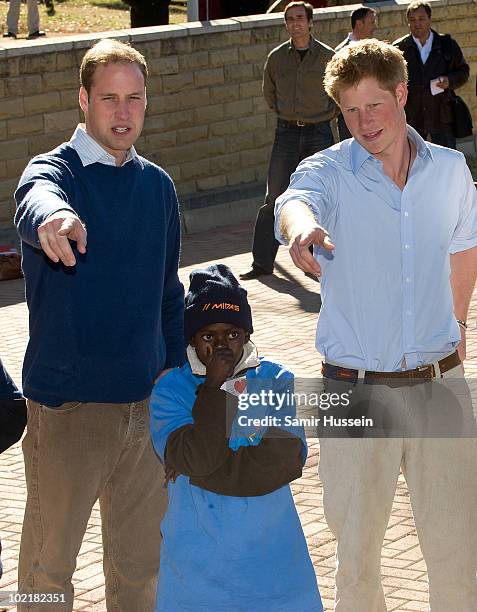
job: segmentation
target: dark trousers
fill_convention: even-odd
[[[291,175],[295,170],[300,161],[309,156],[332,145],[333,137],[329,122],[326,122],[299,127],[278,119],[274,142],[269,166],[267,182],[267,191],[264,205],[259,209],[255,224],[253,242],[253,266],[258,267],[268,272],[272,272],[279,244],[274,235],[274,211],[275,201],[288,187]]]
[[[167,25],[169,22],[169,6],[170,0],[156,1],[147,1],[139,0],[131,3],[131,11],[130,15],[131,19],[131,28],[148,27],[159,25]]]

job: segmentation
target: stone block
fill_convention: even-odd
[[[72,49],[70,51],[57,52],[56,63],[56,67],[58,71],[62,71],[71,68],[76,68],[77,77],[76,81],[78,84],[78,78],[79,64],[75,53]]]
[[[240,130],[242,130],[241,123],[236,119],[228,119],[228,120],[212,123],[209,126],[211,136],[222,136],[226,135],[235,134]]]
[[[163,93],[163,81],[161,76],[149,76],[147,82],[147,95],[153,94],[157,95]]]
[[[3,120],[1,121],[0,122],[0,141],[2,141],[6,139],[7,137],[7,131],[6,122],[7,121]],[[1,146],[6,146],[5,143]]]
[[[192,143],[203,140],[208,138],[209,129],[207,125],[199,125],[191,127],[177,130],[177,144],[180,145]]]
[[[26,55],[20,57],[20,74],[37,74],[52,73],[57,70],[57,53],[53,52],[47,53],[42,52],[36,55]]]
[[[238,100],[240,97],[240,90],[238,84],[227,84],[210,88],[210,98],[212,103],[220,103],[234,101]]]
[[[4,180],[0,182],[0,201],[4,201],[6,200],[13,201],[13,196],[18,184],[18,178]]]
[[[162,116],[164,119],[164,130],[167,131],[174,129],[189,127],[195,125],[193,116],[193,112],[189,110],[182,110],[177,112],[171,113],[167,113]]]
[[[223,118],[224,114],[224,108],[222,104],[211,104],[211,105],[200,108],[195,109],[195,118],[198,123],[207,123],[219,120]]]
[[[60,91],[78,86],[78,70],[71,68],[66,70],[54,72],[47,72],[42,74],[43,86],[44,91],[59,90]]]
[[[197,162],[205,160],[211,161],[211,159],[224,153],[224,140],[220,138],[199,141],[193,144],[182,145],[177,147],[164,150],[163,155],[164,163],[168,165],[175,165],[184,162]]]
[[[197,191],[204,191],[221,188],[226,186],[227,182],[225,175],[218,175],[204,178],[197,178]]]
[[[167,172],[171,178],[174,182],[180,181],[181,177],[181,169],[180,165],[176,165],[178,166],[168,166],[167,171]]]
[[[247,99],[255,97],[262,97],[262,85],[261,80],[257,80],[244,83],[239,83],[240,97],[242,99]]]
[[[69,110],[65,110],[51,113],[47,113],[44,115],[45,125],[45,132],[47,133],[59,130],[65,131],[69,130],[73,132],[80,119],[79,109],[73,109]]]
[[[61,106],[62,110],[77,108],[79,108],[79,90],[77,86],[76,88],[64,90],[60,92]]]
[[[253,98],[253,110],[254,114],[262,114],[270,111],[270,110],[263,96],[261,95],[262,96],[257,96]]]
[[[0,77],[14,77],[20,75],[20,57],[12,57],[10,58],[3,58],[0,62]]]
[[[255,173],[253,168],[240,168],[240,169],[233,171],[227,173],[227,184],[230,186],[246,183],[253,182],[255,179]]]
[[[6,97],[23,96],[42,92],[42,78],[40,74],[32,75],[16,77],[12,77],[5,79],[4,83],[5,87],[5,93]]]
[[[29,153],[28,148],[28,143],[27,139],[23,138],[23,139],[10,140],[4,145],[0,148],[0,160],[6,160],[14,158],[19,158],[28,156]]]
[[[241,47],[239,51],[239,59],[240,63],[246,63],[259,62],[264,63],[267,57],[268,53],[268,48],[266,44],[259,44],[246,47]]]
[[[8,138],[14,138],[18,136],[27,135],[33,133],[44,132],[44,127],[43,114],[38,115],[36,115],[7,120],[7,128]]]
[[[193,179],[185,181],[181,179],[176,185],[176,189],[179,196],[183,194],[191,194],[197,192],[197,182]],[[180,203],[180,196],[179,201]]]
[[[187,36],[182,37],[178,37],[167,39],[161,39],[161,56],[164,57],[174,55],[178,56],[191,54],[192,50],[192,42],[191,37]]]
[[[11,197],[7,198],[0,202],[0,229],[4,229],[12,227],[13,219],[11,211]]]
[[[24,102],[23,98],[17,98],[6,98],[0,100],[0,119],[8,119],[10,118],[24,116]]]
[[[168,132],[161,132],[154,134],[146,134],[145,141],[145,148],[148,152],[153,151],[160,151],[166,148],[176,146],[177,142],[177,135],[176,131],[172,131]]]
[[[249,81],[253,80],[253,66],[246,64],[238,64],[236,65],[224,66],[224,74],[226,83]]]
[[[231,136],[225,136],[225,148],[227,152],[234,152],[252,148],[254,144],[253,132],[241,132],[243,131]]]
[[[179,56],[179,67],[180,71],[193,71],[197,69],[206,68],[209,66],[209,55],[207,51],[203,51],[201,52],[197,52],[182,56]]]
[[[24,98],[24,104],[25,114],[33,114],[61,110],[61,100],[60,93],[56,91],[46,93],[29,96]]]
[[[149,74],[158,76],[179,74],[179,61],[177,56],[170,56],[168,57],[162,57],[148,62]]]
[[[181,74],[173,75],[166,75],[163,77],[163,83],[164,93],[174,93],[193,88],[194,84],[194,73],[189,72]]]
[[[254,132],[254,145],[259,148],[265,146],[270,146],[270,150],[274,140],[274,133],[269,130],[258,130]]]
[[[240,163],[241,167],[255,167],[259,165],[268,163],[270,154],[270,150],[269,147],[265,147],[261,148],[253,149],[250,150],[240,151]]]
[[[7,175],[7,165],[6,161],[1,161],[0,164],[0,179],[5,179]]]
[[[240,167],[240,155],[237,151],[236,153],[230,153],[214,158],[213,163],[213,169],[215,173],[220,174],[226,173],[231,171]]]
[[[240,121],[240,125],[241,129],[245,132],[254,132],[257,130],[264,130],[267,126],[267,117],[264,113],[263,115],[254,116],[250,117],[244,117]]]
[[[186,91],[178,93],[178,104],[179,108],[184,109],[193,109],[199,107],[203,107],[209,105],[211,101],[210,98],[210,92],[209,88],[203,88],[199,89],[195,89],[191,91]]]
[[[147,107],[146,114],[149,117],[160,114],[176,111],[179,106],[179,94],[167,94],[169,95],[148,96],[148,103]]]
[[[251,99],[246,100],[240,100],[224,104],[224,113],[226,118],[238,117],[247,116],[251,115],[253,111],[253,103]]]
[[[7,169],[7,177],[15,179],[18,183],[18,181],[25,168],[30,160],[29,156],[17,159],[10,159],[6,161]]]
[[[201,88],[224,83],[224,71],[222,67],[218,68],[214,68],[195,72],[194,77],[195,86]]]
[[[211,67],[215,67],[227,65],[237,64],[239,60],[239,52],[236,47],[232,47],[232,48],[213,50],[209,52],[209,62]]]
[[[69,140],[72,134],[72,130],[62,132],[58,130],[48,134],[31,135],[28,140],[28,155],[32,156],[50,151],[66,141]],[[15,156],[21,158],[21,154]]]
[[[251,37],[250,44],[253,45],[264,43],[268,45],[272,44],[276,47],[281,39],[282,30],[283,26],[278,27],[270,27],[253,30],[251,32]]]
[[[186,180],[202,178],[208,177],[210,174],[210,160],[207,158],[201,158],[194,161],[188,162],[181,164],[181,175],[182,179]]]

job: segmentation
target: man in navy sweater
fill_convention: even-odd
[[[19,590],[23,593],[54,593],[54,612],[71,611],[73,600],[72,574],[93,504],[99,499],[101,511],[107,608],[124,612],[153,612],[161,536],[158,528],[167,503],[162,469],[149,440],[149,396],[155,380],[167,369],[183,364],[183,288],[177,276],[181,232],[174,184],[163,170],[136,154],[133,144],[141,133],[145,115],[147,66],[142,55],[129,46],[112,40],[102,40],[86,53],[80,69],[80,104],[85,116],[85,125],[78,126],[71,140],[49,153],[35,157],[24,172],[15,195],[17,201],[16,224],[23,243],[23,265],[30,322],[30,337],[23,368],[23,391],[28,400],[28,424],[24,447],[28,494],[19,561]]]

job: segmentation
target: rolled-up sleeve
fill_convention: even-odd
[[[449,251],[452,254],[470,249],[477,245],[477,192],[471,174],[467,165],[463,159],[461,163],[462,173],[462,192],[459,198],[459,219],[452,238]]]
[[[330,216],[337,206],[337,194],[335,173],[322,154],[316,154],[302,161],[291,177],[289,186],[285,192],[277,198],[275,205],[275,237],[282,244],[286,245],[288,241],[282,234],[280,229],[281,221],[281,215],[284,205],[291,201],[300,201],[306,204],[313,213],[318,224],[326,228],[326,223]]]

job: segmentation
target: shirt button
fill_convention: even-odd
[[[409,213],[408,212],[404,212],[404,216],[407,217],[409,216]]]
[[[412,278],[408,277],[404,280],[406,280],[406,283],[411,283],[411,279]]]
[[[408,244],[406,244],[405,247],[406,250],[410,249],[410,245]]]
[[[412,313],[412,311],[411,310],[407,310],[406,313],[409,317]]]

